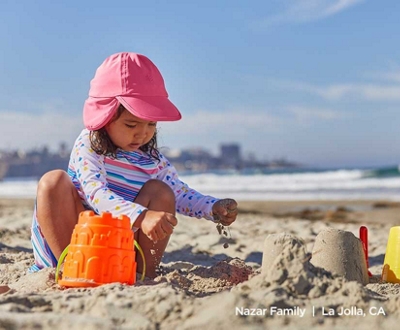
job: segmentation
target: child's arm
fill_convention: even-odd
[[[104,165],[104,156],[97,154],[91,149],[87,131],[84,131],[77,140],[71,155],[70,170],[79,182],[81,190],[84,194],[85,199],[89,205],[96,213],[107,212],[111,212],[115,217],[124,214],[131,218],[131,226],[137,218],[146,208],[136,203],[129,202],[120,196],[112,192],[108,187],[109,184],[106,178],[106,171]]]
[[[219,199],[212,196],[204,195],[197,191],[191,188],[185,183],[180,180],[177,172],[173,165],[161,154],[160,155],[161,159],[157,179],[161,180],[168,184],[171,187],[175,194],[176,200],[176,212],[193,217],[202,218],[217,222],[221,221],[224,225],[228,225],[235,221],[237,213],[237,203],[232,199]]]

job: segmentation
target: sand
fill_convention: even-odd
[[[112,283],[95,288],[66,289],[54,283],[55,269],[46,269],[34,274],[28,274],[27,269],[33,262],[29,230],[34,200],[1,199],[0,204],[0,329],[242,329],[282,328],[287,329],[338,329],[351,328],[360,329],[395,329],[400,318],[400,284],[381,283],[380,278],[390,227],[400,224],[400,204],[391,202],[340,201],[336,202],[313,201],[307,202],[239,202],[239,215],[237,221],[231,228],[231,239],[219,236],[214,223],[178,216],[179,222],[163,259],[159,276],[154,280],[139,281],[133,286]],[[351,234],[352,238],[343,240],[342,246],[349,248],[348,241],[357,240],[360,225],[368,226],[369,233],[369,269],[373,276],[365,286],[359,278],[349,280],[342,274],[328,271],[312,262],[312,252],[319,235],[329,232]],[[263,259],[266,239],[271,235],[286,237],[278,252],[272,251],[268,257]],[[334,245],[327,243],[324,260],[334,255]],[[353,263],[359,260],[351,253]],[[224,243],[229,243],[229,248],[224,248]]]

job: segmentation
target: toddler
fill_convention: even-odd
[[[56,170],[47,173],[39,180],[32,227],[32,239],[35,261],[32,271],[47,267],[55,267],[62,252],[69,243],[80,212],[91,209],[96,213],[111,212],[115,218],[123,214],[130,217],[132,228],[135,232],[135,238],[143,250],[146,261],[146,276],[154,278],[158,267],[171,235],[177,223],[176,212],[192,217],[203,218],[228,226],[235,221],[237,214],[237,203],[231,199],[219,199],[199,193],[180,180],[175,169],[168,160],[157,148],[157,121],[175,121],[181,118],[180,112],[168,98],[162,75],[149,58],[135,53],[121,52],[108,57],[97,70],[90,86],[89,96],[84,105],[83,116],[85,128],[77,138],[70,157],[68,171]],[[142,259],[137,257],[137,271],[142,273],[143,265]]]

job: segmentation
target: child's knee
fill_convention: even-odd
[[[162,181],[155,179],[151,179],[145,183],[142,189],[145,193],[152,197],[157,197],[155,198],[160,199],[167,202],[175,203],[175,196],[173,191],[167,184]]]
[[[58,188],[62,187],[69,178],[67,173],[65,171],[61,170],[54,170],[46,173],[42,176],[38,183],[38,192],[50,192],[55,190]]]

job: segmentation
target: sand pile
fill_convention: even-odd
[[[200,297],[208,295],[212,293],[220,292],[229,289],[238,284],[247,281],[253,273],[252,268],[246,265],[245,262],[237,258],[227,258],[226,260],[218,262],[213,266],[209,268],[194,265],[186,263],[184,269],[176,269],[165,276],[154,279],[157,281],[166,281],[176,286],[188,294],[192,294]],[[170,267],[183,266],[178,263],[178,265],[167,265],[164,267]]]
[[[184,323],[188,327],[195,327],[200,324],[206,326],[208,320],[207,315],[219,316],[212,321],[221,329],[234,327],[238,325],[226,317],[222,317],[227,310],[240,316],[241,324],[248,326],[273,323],[284,325],[295,317],[297,322],[293,329],[302,324],[315,325],[323,323],[335,325],[341,312],[353,313],[354,319],[352,325],[357,326],[357,317],[370,318],[373,325],[383,321],[384,316],[370,315],[370,308],[374,312],[378,312],[381,307],[387,312],[399,314],[400,296],[386,304],[387,297],[371,290],[356,281],[349,281],[343,275],[333,274],[310,263],[311,256],[306,250],[302,240],[294,236],[286,234],[271,235],[265,240],[264,248],[272,246],[269,255],[277,254],[273,260],[263,259],[263,271],[244,283],[240,284],[227,293],[212,296],[205,301],[202,307],[197,309],[194,318]],[[257,317],[254,313],[264,314]],[[326,315],[331,312],[331,316]]]

